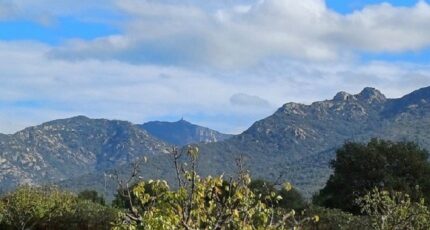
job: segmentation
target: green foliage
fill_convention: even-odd
[[[410,196],[401,192],[394,192],[382,191],[376,188],[375,189],[357,200],[363,213],[369,215],[372,229],[379,230],[425,230],[430,229],[430,212],[422,199],[418,202],[412,202]]]
[[[306,211],[306,215],[310,216],[317,215],[319,216],[319,221],[315,223],[309,223],[304,226],[305,229],[316,230],[370,230],[368,217],[364,216],[353,215],[353,214],[337,209],[330,209],[317,206],[310,206]]]
[[[4,220],[5,210],[6,208],[4,204],[2,203],[4,202],[0,202],[0,228],[1,230],[1,226]]]
[[[423,194],[426,199],[430,198],[430,186],[429,182],[430,174],[430,165],[428,161],[428,153],[417,145],[410,142],[395,142],[373,139],[368,144],[354,143],[347,143],[337,151],[337,158],[331,162],[331,166],[334,170],[334,174],[329,179],[326,185],[314,199],[314,203],[332,208],[337,208],[357,214],[360,214],[360,207],[353,201],[357,198],[363,196],[376,187],[391,191],[402,191],[411,195],[411,199],[417,201]]]
[[[179,189],[171,189],[167,182],[162,180],[139,181],[131,190],[133,196],[129,199],[131,206],[127,211],[123,212],[114,229],[288,229],[292,228],[299,229],[307,222],[318,221],[319,216],[302,216],[293,210],[289,210],[279,207],[279,203],[283,198],[279,193],[262,191],[255,193],[251,187],[252,182],[248,173],[240,169],[237,178],[226,179],[222,176],[201,178],[195,171],[198,148],[190,148],[187,152],[190,162],[177,168]],[[291,187],[287,182],[284,188],[291,191]],[[254,190],[258,192],[258,188],[254,186]]]
[[[1,229],[109,229],[110,223],[114,221],[117,215],[118,211],[114,209],[86,200],[79,199],[74,195],[70,193],[61,191],[56,188],[50,187],[37,187],[23,186],[3,197],[0,202]]]
[[[81,191],[78,195],[78,198],[84,200],[88,200],[98,204],[105,205],[105,200],[103,196],[98,194],[98,192],[94,190],[83,190],[85,191]]]
[[[304,223],[315,219],[315,217],[297,220],[294,210],[290,211],[267,206],[265,202],[269,201],[275,203],[283,198],[274,193],[262,199],[252,192],[247,183],[243,183],[236,181],[232,181],[228,183],[221,177],[214,177],[201,178],[196,176],[195,188],[192,196],[190,191],[184,187],[177,190],[171,190],[166,182],[158,180],[156,181],[140,182],[133,188],[133,192],[139,200],[139,207],[141,218],[137,221],[127,218],[127,214],[123,214],[124,220],[117,225],[117,229],[127,229],[131,226],[137,229],[174,229],[178,227],[182,229],[216,229],[220,227],[230,229],[283,229],[293,227],[299,227]]]
[[[8,195],[2,199],[2,203],[5,208],[3,213],[5,224],[15,227],[17,229],[23,229],[32,228],[44,222],[50,223],[54,218],[63,216],[65,213],[70,211],[70,207],[73,200],[71,195],[67,193],[62,193],[54,188],[34,188],[27,186],[19,188],[13,193]]]
[[[119,210],[109,207],[87,200],[78,200],[72,207],[72,212],[69,212],[67,216],[59,220],[58,223],[63,229],[110,229],[111,222],[114,222],[117,217]]]
[[[296,210],[302,210],[306,207],[306,202],[298,191],[294,188],[290,186],[278,188],[280,186],[276,186],[274,182],[268,181],[262,179],[258,179],[252,181],[249,186],[253,193],[257,195],[263,197],[261,198],[267,206],[273,206],[289,210],[293,209]],[[282,196],[282,199],[272,203],[271,194],[274,193],[278,196]]]
[[[116,208],[125,209],[130,209],[131,207],[129,204],[128,200],[125,196],[121,195],[124,194],[124,191],[119,191],[119,189],[115,195],[114,194],[114,198],[112,201],[112,206]],[[131,193],[132,197],[131,199],[134,201],[136,201],[136,198]],[[131,186],[132,189],[135,186]]]
[[[329,207],[337,205],[344,210],[313,206],[307,207],[299,192],[288,183],[281,184],[262,180],[252,180],[248,172],[243,167],[241,160],[237,160],[238,171],[234,177],[219,176],[200,177],[196,172],[199,153],[199,148],[191,147],[186,152],[188,162],[178,161],[180,153],[174,152],[177,186],[173,188],[164,180],[132,180],[138,178],[138,169],[134,168],[131,180],[123,180],[126,186],[119,189],[113,204],[114,208],[105,206],[103,197],[94,191],[86,190],[76,195],[61,191],[56,188],[36,188],[27,186],[21,187],[0,199],[0,229],[103,229],[126,230],[141,229],[260,229],[358,230],[377,229],[381,230],[396,229],[430,229],[430,213],[421,196],[428,196],[430,191],[428,186],[429,164],[426,160],[428,153],[412,143],[400,142],[396,143],[374,139],[367,144],[347,143],[337,151],[338,159],[332,162],[335,172],[325,187],[314,199],[315,203],[321,203]],[[357,209],[361,215],[353,215]]]

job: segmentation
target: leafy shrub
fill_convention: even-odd
[[[425,206],[423,198],[417,202],[412,202],[410,196],[402,192],[391,192],[380,190],[376,188],[373,191],[358,199],[357,201],[361,208],[362,212],[370,217],[372,229],[379,230],[425,230],[430,229],[430,212],[427,206]]]
[[[287,229],[292,228],[301,229],[304,223],[318,221],[319,216],[302,216],[293,210],[289,210],[279,207],[279,202],[284,198],[276,192],[261,192],[255,193],[251,188],[251,179],[247,171],[240,167],[236,178],[226,178],[222,176],[201,178],[195,171],[198,148],[189,148],[188,153],[190,160],[189,164],[185,164],[181,167],[175,162],[179,187],[178,189],[171,189],[166,181],[158,180],[140,181],[125,194],[133,194],[128,197],[129,209],[124,211],[114,229]],[[288,183],[284,183],[284,189],[290,191],[292,186]]]

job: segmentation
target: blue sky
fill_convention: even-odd
[[[97,22],[79,19],[79,17],[68,16],[56,18],[54,23],[46,25],[36,21],[24,18],[15,18],[8,20],[4,20],[0,21],[0,39],[8,41],[13,40],[33,40],[54,45],[56,45],[67,40],[68,39],[79,38],[88,40],[109,35],[122,33],[116,24],[109,23]],[[419,1],[415,0],[394,0],[389,1],[373,0],[353,0],[349,1],[331,0],[327,0],[326,3],[328,8],[342,14],[349,14],[357,10],[361,10],[368,5],[375,4],[388,3],[394,6],[403,7],[410,7],[415,5]],[[120,14],[115,15],[110,12],[95,12],[100,17],[111,17],[116,19],[121,22],[122,18]]]
[[[70,39],[78,38],[86,40],[90,40],[99,37],[115,34],[120,32],[118,29],[111,25],[99,23],[79,21],[79,19],[71,17],[66,17],[62,18],[58,18],[52,25],[45,25],[29,20],[24,20],[16,19],[8,21],[1,21],[0,24],[0,39],[4,41],[31,40],[53,45],[57,45]]]
[[[338,91],[358,92],[365,86],[374,86],[390,97],[398,97],[413,90],[430,85],[430,6],[428,1],[399,0],[395,1],[360,0],[344,1],[326,0],[235,0],[182,1],[168,0],[96,0],[92,1],[18,0],[0,1],[0,66],[2,70],[0,92],[0,132],[12,133],[25,127],[53,119],[73,116],[81,114],[96,118],[120,119],[140,123],[150,120],[177,120],[182,117],[193,122],[229,133],[240,133],[255,121],[271,114],[283,104],[291,101],[305,103],[330,98]]]
[[[394,6],[405,7],[410,7],[415,5],[418,1],[416,0],[393,0],[389,1],[373,0],[351,0],[347,1],[335,0],[327,0],[326,3],[328,7],[340,13],[345,14],[351,13],[356,10],[361,10],[367,6],[370,5],[385,3],[388,3]]]

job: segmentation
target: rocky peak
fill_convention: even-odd
[[[302,107],[302,105],[298,103],[290,102],[285,104],[284,104],[282,108],[286,110],[293,109],[297,109]]]
[[[370,87],[366,87],[358,94],[356,96],[358,99],[366,101],[371,103],[374,102],[384,102],[387,100],[384,94],[383,94],[378,90],[374,88]]]
[[[338,93],[337,93],[333,99],[335,101],[345,101],[353,99],[355,99],[354,95],[352,95],[346,92],[342,91]]]
[[[305,115],[305,111],[304,111],[306,106],[302,104],[290,102],[285,104],[278,110],[278,113],[285,114],[290,114],[301,115],[301,116]]]
[[[183,118],[181,118],[181,119],[173,123],[185,125],[191,125],[193,124],[189,122]]]

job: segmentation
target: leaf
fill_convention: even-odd
[[[292,190],[292,186],[289,182],[285,182],[283,185],[283,188],[287,191],[291,191]]]

